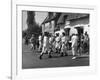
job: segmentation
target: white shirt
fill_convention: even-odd
[[[55,41],[58,42],[60,41],[60,37],[56,37]]]
[[[39,36],[39,41],[43,40],[42,39],[42,36]]]
[[[66,36],[62,37],[61,40],[62,42],[66,42],[67,38],[66,40]]]
[[[44,36],[43,41],[43,45],[46,46],[48,45],[48,37]]]
[[[78,41],[78,37],[76,35],[72,36],[72,40],[71,38],[72,43],[72,47],[77,46]]]
[[[53,37],[50,37],[49,39],[49,43],[51,43],[53,41]]]

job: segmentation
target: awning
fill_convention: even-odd
[[[64,22],[64,16],[68,14],[62,13],[58,20],[57,24],[63,24]]]
[[[68,21],[74,19],[76,19],[84,17],[89,16],[89,14],[75,13],[62,13],[59,19],[58,20],[57,24],[63,24],[64,23],[64,19],[65,17],[67,21],[68,19]]]
[[[70,14],[68,14],[67,20],[77,19],[88,16],[88,14],[75,13],[74,14],[72,13]]]

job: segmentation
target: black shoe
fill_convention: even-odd
[[[60,56],[61,56],[62,58],[63,54],[62,52]]]
[[[50,55],[47,57],[51,58],[53,56]]]
[[[41,56],[40,54],[39,59],[42,59],[42,55]]]

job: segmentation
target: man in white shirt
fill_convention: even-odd
[[[42,45],[42,37],[43,36],[39,35],[39,51],[41,51]]]
[[[38,58],[42,59],[43,54],[45,54],[48,50],[49,46],[49,42],[47,34],[46,33],[44,34],[43,43],[42,52],[40,53],[40,57]]]
[[[72,50],[73,58],[71,59],[73,59],[77,58],[75,56],[77,52],[78,40],[78,36],[75,34],[73,34],[71,40],[72,44],[71,48],[72,46]]]

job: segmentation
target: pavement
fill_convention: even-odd
[[[26,44],[25,46],[23,42],[22,46],[23,44],[22,51],[22,69],[26,69],[39,68],[44,68],[59,67],[70,67],[85,66],[89,66],[89,55],[85,55],[79,56],[75,59],[72,59],[73,55],[72,57],[71,53],[72,55],[71,51],[68,52],[69,56],[65,56],[61,57],[60,55],[56,53],[52,54],[52,58],[48,58],[48,55],[46,54],[44,54],[42,59],[40,61],[39,57],[40,53],[38,51],[30,50],[30,45],[27,46]]]

